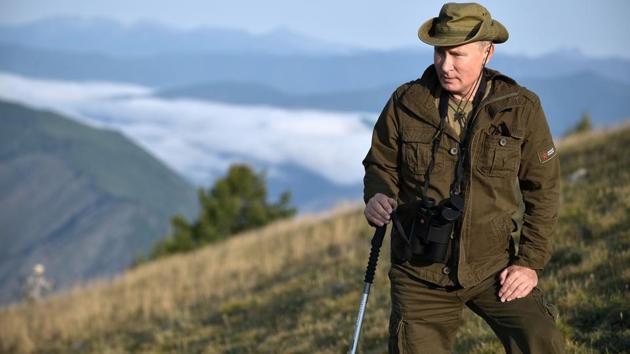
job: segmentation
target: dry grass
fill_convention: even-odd
[[[14,305],[2,310],[0,320],[0,349],[18,352],[31,352],[37,348],[44,348],[55,343],[76,343],[89,340],[94,333],[108,332],[133,320],[145,323],[172,321],[193,317],[197,307],[210,307],[221,312],[234,310],[261,281],[285,271],[288,265],[344,249],[344,256],[353,257],[356,252],[348,247],[348,235],[368,234],[368,230],[360,215],[346,207],[337,211],[334,217],[324,215],[303,217],[293,220],[279,222],[257,231],[245,233],[214,247],[208,247],[190,254],[175,256],[134,269],[113,280],[92,283],[89,287],[79,288],[51,297],[40,303]],[[260,302],[266,299],[255,299]]]

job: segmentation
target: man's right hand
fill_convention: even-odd
[[[364,211],[364,214],[367,220],[371,223],[378,226],[382,226],[390,222],[390,214],[396,209],[397,205],[396,201],[392,199],[381,193],[376,193],[373,197],[369,199]]]

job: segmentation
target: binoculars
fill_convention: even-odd
[[[462,197],[458,195],[453,195],[437,205],[433,198],[423,198],[421,201],[413,221],[410,234],[410,241],[412,253],[427,261],[444,263],[447,254],[449,241],[454,231],[455,225],[463,213],[464,207],[464,201]]]

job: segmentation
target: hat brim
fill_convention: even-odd
[[[509,36],[507,29],[497,20],[485,21],[481,23],[481,25],[473,35],[456,37],[458,36],[449,37],[433,35],[431,34],[431,30],[438,18],[432,18],[421,25],[418,30],[418,36],[421,41],[432,46],[455,46],[469,43],[477,41],[483,41],[487,40],[496,43],[502,43],[506,42]]]

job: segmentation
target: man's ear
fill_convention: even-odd
[[[487,48],[485,53],[483,53],[487,56],[486,60],[486,64],[490,61],[494,53],[494,44],[491,43]]]

